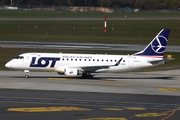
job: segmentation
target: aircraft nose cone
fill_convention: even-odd
[[[9,62],[5,64],[6,69],[7,68],[11,68],[12,66],[11,62]]]

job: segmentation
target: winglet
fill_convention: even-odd
[[[122,58],[113,66],[118,66],[122,60],[124,58]]]
[[[166,48],[166,44],[167,44],[170,31],[170,29],[162,29],[156,36],[149,44],[145,49],[141,51],[134,54],[133,55],[149,56],[163,56]]]

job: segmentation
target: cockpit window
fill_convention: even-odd
[[[19,59],[20,56],[17,56],[13,59]]]
[[[22,56],[19,56],[15,57],[15,59],[24,59],[24,57]]]
[[[20,56],[20,59],[24,59],[24,57],[22,56]]]

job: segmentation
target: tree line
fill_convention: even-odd
[[[152,10],[169,9],[176,9],[180,8],[180,0],[4,0],[0,0],[0,4],[1,6],[8,5],[10,6],[12,1],[12,5],[15,6],[23,6],[21,5],[34,6],[38,5],[41,6],[82,6],[99,7],[110,7],[115,9],[118,8],[123,7],[138,8],[144,10]]]

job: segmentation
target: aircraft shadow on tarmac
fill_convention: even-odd
[[[95,77],[92,79],[158,79],[167,80],[172,79],[175,77],[168,76],[164,77],[166,76],[152,77],[130,77],[126,76],[128,77],[101,77],[97,78]]]

